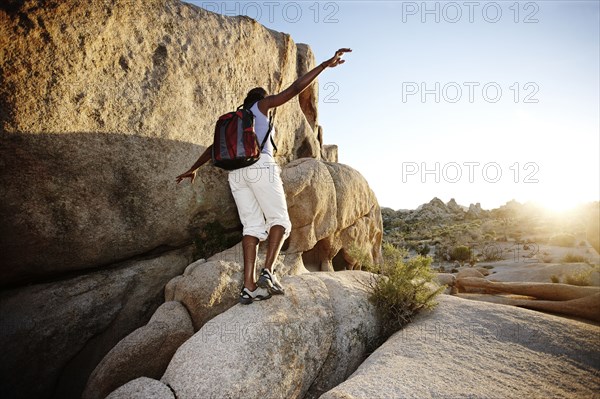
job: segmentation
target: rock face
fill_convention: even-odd
[[[0,63],[0,123],[2,134],[0,141],[0,185],[5,188],[0,193],[0,251],[3,255],[0,284],[8,284],[106,265],[161,248],[191,243],[193,235],[209,222],[217,221],[226,229],[235,229],[239,223],[224,173],[210,167],[202,168],[197,184],[175,185],[174,177],[188,168],[212,140],[215,118],[239,105],[251,87],[262,86],[272,93],[290,84],[303,71],[315,64],[309,47],[298,48],[286,34],[275,32],[246,17],[225,17],[176,0],[112,0],[107,3],[67,0],[39,7],[35,1],[14,2],[0,6],[0,43],[3,53]],[[317,94],[315,89],[279,108],[277,118],[279,160],[284,163],[300,156],[320,157],[321,150],[316,131]]]
[[[422,398],[473,398],[562,397],[594,397],[600,388],[597,376],[600,356],[599,327],[518,308],[471,301],[445,295],[440,298],[438,307],[431,314],[424,314],[393,336],[367,359],[348,380],[323,395],[321,399]]]
[[[90,378],[82,397],[86,399],[102,399],[115,389],[141,375],[156,378],[160,378],[178,347],[194,334],[194,330],[188,312],[179,302],[171,301],[165,303],[158,308],[146,326],[140,327],[117,344],[95,369]]]
[[[317,273],[285,278],[286,294],[247,306],[237,305],[208,322],[189,340],[178,349],[161,380],[172,388],[177,398],[211,398],[242,397],[251,391],[254,397],[269,398],[301,398],[308,394],[313,397],[343,381],[360,363],[366,354],[369,342],[377,338],[379,325],[363,283],[372,275],[357,271],[329,274]]]
[[[163,301],[164,285],[176,274],[180,274],[190,262],[192,248],[173,252],[153,259],[129,262],[113,269],[96,272],[62,281],[33,285],[24,288],[4,291],[0,294],[0,312],[3,321],[0,327],[0,340],[11,345],[4,345],[0,367],[0,385],[2,389],[2,396],[8,398],[79,397],[91,372],[106,353],[131,331],[147,322]]]
[[[224,171],[203,166],[194,184],[175,185],[174,177],[188,168],[211,142],[216,117],[239,106],[248,90],[260,85],[273,94],[292,83],[299,75],[314,66],[314,57],[308,45],[295,45],[288,35],[270,30],[246,17],[225,17],[176,0],[128,0],[43,2],[29,0],[0,3],[0,189],[0,279],[1,339],[15,344],[3,351],[1,391],[13,397],[79,398],[89,375],[112,347],[134,330],[144,325],[162,301],[164,286],[195,259],[214,254],[212,239],[220,249],[232,246],[240,236],[239,220]],[[349,249],[357,243],[366,243],[365,250],[374,261],[381,241],[381,219],[375,198],[361,176],[348,167],[324,163],[314,167],[334,179],[317,183],[329,192],[326,204],[319,199],[307,209],[314,236],[302,246],[299,239],[291,240],[284,273],[304,273],[302,253],[317,248],[317,260],[329,270],[352,267],[354,261]],[[194,329],[234,304],[241,269],[229,259],[208,259],[201,274],[193,267],[167,285],[163,296],[186,307]],[[323,147],[323,130],[318,124],[317,85],[277,110],[278,162],[284,165],[301,156],[337,160],[337,147]],[[173,328],[151,323],[131,337],[171,337]],[[298,182],[304,188],[288,195],[291,203],[310,199],[310,188]],[[294,226],[301,230],[304,215],[292,212]],[[114,355],[111,366],[127,360]],[[192,295],[194,289],[201,289],[199,297]]]

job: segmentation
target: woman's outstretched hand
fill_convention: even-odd
[[[181,181],[182,181],[187,178],[189,178],[191,179],[191,183],[193,183],[196,177],[197,170],[192,170],[194,171],[189,171],[182,174],[176,177],[176,181],[178,185]]]
[[[342,48],[338,50],[337,50],[334,56],[328,60],[323,63],[326,67],[335,67],[345,62],[346,61],[341,58],[346,52],[351,52],[353,51],[349,48]]]

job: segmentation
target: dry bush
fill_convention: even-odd
[[[379,268],[379,275],[375,276],[369,283],[370,299],[375,306],[382,322],[382,339],[386,339],[411,321],[413,317],[423,309],[431,309],[437,304],[433,299],[446,288],[444,287],[432,290],[431,285],[436,275],[431,268],[431,257],[417,256],[404,262],[405,251],[400,250],[388,244],[383,245],[383,261]]]
[[[587,258],[583,256],[574,254],[572,252],[568,252],[562,259],[562,262],[567,263],[574,263],[587,262]]]
[[[571,274],[565,276],[565,280],[564,280],[566,284],[581,286],[590,286],[592,282],[591,281],[591,275],[593,270],[591,267],[590,269],[571,273]]]

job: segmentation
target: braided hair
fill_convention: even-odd
[[[265,89],[261,87],[257,87],[252,89],[247,93],[247,95],[245,99],[244,98],[243,106],[245,109],[249,109],[253,104],[260,100],[261,100],[266,97],[267,93]]]

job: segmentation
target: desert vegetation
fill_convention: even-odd
[[[369,283],[368,287],[370,291],[370,299],[376,307],[382,321],[382,339],[386,339],[411,321],[414,316],[423,310],[432,308],[436,305],[435,297],[442,292],[445,287],[440,287],[433,283],[435,275],[431,268],[431,257],[419,255],[406,260],[407,252],[386,242],[382,247],[383,255],[383,262],[378,265],[367,265],[367,268],[377,274]]]
[[[489,211],[481,209],[479,205],[462,208],[452,201],[446,204],[436,198],[413,211],[404,210],[396,211],[386,208],[382,210],[384,233],[384,241],[404,250],[411,256],[430,254],[433,259],[432,264],[434,268],[448,269],[449,264],[459,266],[507,260],[517,260],[548,263],[560,262],[565,263],[590,262],[589,252],[599,251],[600,229],[599,203],[595,202],[581,206],[563,214],[555,214],[530,204],[521,204],[513,200],[498,208]],[[551,247],[559,248],[558,255],[547,249]]]

